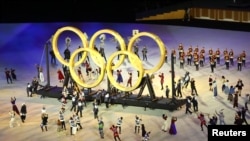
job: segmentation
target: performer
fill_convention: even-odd
[[[11,101],[10,101],[12,105],[12,109],[17,115],[21,115],[20,114],[18,107],[16,105],[16,98],[15,97],[11,97]]]
[[[187,54],[187,65],[190,65],[191,66],[192,55],[190,51],[188,51]]]
[[[160,73],[159,76],[160,78],[161,90],[165,89],[163,88],[164,82],[164,73]]]
[[[11,83],[12,83],[11,73],[10,70],[9,71],[6,67],[5,69],[5,71],[6,79],[8,84]]]
[[[241,54],[237,59],[237,65],[238,71],[241,71],[242,69],[242,65],[243,61],[242,56]]]
[[[22,122],[24,123],[26,118],[27,110],[25,103],[23,103],[21,107],[20,113]]]
[[[51,47],[50,53],[49,51],[51,58],[51,63],[52,65],[56,65],[56,57],[52,48]]]
[[[199,55],[195,52],[194,51],[193,58],[194,64],[196,68],[196,71],[200,70],[199,69]]]
[[[147,49],[145,45],[142,50],[143,60],[144,62],[144,60],[147,61]]]
[[[176,50],[174,49],[173,48],[171,53],[173,56],[173,63],[176,64]]]
[[[200,55],[201,53],[204,57],[203,63],[204,62],[205,64],[205,47],[202,47],[201,52],[200,50]]]
[[[161,129],[162,129],[163,132],[167,132],[168,125],[167,124],[167,120],[168,116],[164,114],[163,113],[162,117],[164,121]]]
[[[177,117],[172,117],[170,127],[169,133],[172,135],[176,135],[177,133],[175,122],[177,121]]]
[[[129,78],[127,82],[127,88],[128,86],[132,87],[132,72],[127,73],[129,74]]]
[[[181,56],[181,55],[184,51],[184,47],[182,43],[180,43],[178,47],[179,55],[179,59]]]
[[[80,79],[83,80],[83,75],[82,74],[81,67],[78,67],[77,72]],[[91,73],[91,72],[90,71],[90,73]]]
[[[104,123],[102,119],[102,117],[98,118],[98,127],[99,133],[101,138],[104,139],[104,133],[103,129],[104,127]]]
[[[139,49],[138,45],[135,45],[134,48],[134,54],[135,54],[140,58],[139,54],[138,51],[139,53]]]
[[[123,78],[121,72],[123,71],[121,70],[117,70],[117,78],[116,82],[121,83],[123,82]]]
[[[15,69],[12,69],[11,67],[10,71],[12,79],[12,80],[16,80],[17,78],[15,73]]]
[[[180,60],[179,58],[180,62],[180,69],[184,69],[185,56],[180,56]]]
[[[41,83],[44,83],[45,79],[44,81],[44,76],[42,67],[40,67],[39,70],[39,78]]]
[[[117,128],[116,126],[112,125],[110,128],[110,129],[113,133],[114,140],[117,141],[118,138],[120,140],[118,141],[122,141],[121,140],[118,133]]]
[[[210,60],[210,64],[211,72],[214,73],[215,63],[215,61],[211,56]]]
[[[41,117],[42,119],[42,123],[40,125],[42,132],[44,132],[44,128],[45,126],[45,130],[48,131],[47,125],[48,121],[48,114],[47,113],[43,113]]]
[[[140,131],[140,124],[142,120],[143,119],[140,119],[136,114],[135,119],[135,133],[139,133]]]
[[[204,114],[202,113],[198,114],[197,112],[198,119],[200,120],[201,131],[203,131],[203,126],[204,126],[208,127],[206,122]]]
[[[216,55],[216,60],[217,64],[220,64],[220,49],[218,48],[215,53]]]
[[[231,49],[229,53],[230,61],[230,65],[232,65],[233,67],[234,63],[234,53],[232,49]]]
[[[65,79],[63,74],[61,70],[59,68],[57,72],[58,76],[58,79],[60,83],[64,81],[64,79]]]
[[[242,61],[242,66],[246,67],[245,66],[246,62],[246,54],[245,50],[241,53],[240,57],[241,55]]]
[[[21,125],[16,121],[15,115],[15,111],[11,111],[9,112],[10,118],[9,124],[10,128],[12,128],[16,125],[15,124],[19,126]]]
[[[224,58],[227,71],[228,69],[229,71],[229,65],[230,59],[229,55],[226,55]]]
[[[117,45],[116,47],[117,51],[121,51],[121,49],[120,45]],[[120,56],[120,54],[117,55],[117,60],[119,60]]]
[[[204,53],[200,53],[199,57],[199,61],[200,67],[204,67],[204,63],[205,57],[203,54]]]
[[[209,58],[210,62],[211,60],[213,55],[213,51],[211,47],[208,52]]]
[[[119,134],[121,134],[121,126],[123,119],[123,117],[119,117],[117,121],[117,127],[119,130]]]
[[[209,81],[209,90],[212,91],[213,91],[212,87],[213,81],[211,74],[209,77],[208,83]]]

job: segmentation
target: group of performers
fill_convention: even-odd
[[[191,66],[193,63],[196,68],[196,70],[199,70],[199,67],[203,67],[206,59],[206,52],[205,47],[203,47],[200,49],[198,45],[194,48],[191,45],[186,52],[182,43],[180,43],[178,47],[178,53],[179,53],[178,57],[180,61],[180,68],[184,68],[184,64],[186,63]],[[223,56],[226,67],[226,69],[229,69],[229,65],[234,66],[235,56],[235,54],[233,50],[231,48],[229,52],[227,49],[227,47],[222,53],[219,48],[216,50],[214,50],[211,48],[208,50],[209,62],[211,66],[212,64],[213,68],[216,68],[216,64],[220,64],[222,56]],[[242,52],[243,53],[240,53],[236,59],[238,65],[238,69],[240,72],[243,65],[245,68],[246,61],[246,53],[244,49]],[[176,49],[173,49],[171,53],[173,54],[174,59],[174,63],[176,63],[176,56],[177,52]]]

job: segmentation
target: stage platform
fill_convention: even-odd
[[[141,96],[139,99],[137,94],[130,94],[126,96],[119,94],[117,94],[111,98],[111,100],[110,104],[121,104],[124,108],[127,106],[133,106],[140,107],[144,107],[145,111],[147,108],[152,109],[163,109],[173,111],[178,109],[185,105],[186,101],[186,99],[181,99],[173,98],[175,99],[169,98],[164,98],[160,97],[153,100],[149,97],[151,96]],[[56,86],[54,87],[46,88],[38,90],[37,94],[43,96],[47,97],[60,99],[62,91],[62,87],[58,87]],[[86,101],[88,102],[92,102],[96,97],[97,90],[87,89],[83,89],[85,90],[81,90],[84,92]],[[71,99],[70,96],[66,99]]]

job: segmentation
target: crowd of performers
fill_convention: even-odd
[[[58,128],[58,132],[66,130],[66,121],[69,121],[70,130],[70,134],[73,135],[79,130],[83,128],[81,124],[81,119],[83,116],[84,107],[87,107],[86,98],[84,92],[79,90],[79,88],[72,85],[72,91],[69,91],[68,86],[63,86],[62,95],[59,99],[62,105],[59,111],[57,122]],[[207,124],[216,125],[218,120],[220,124],[225,124],[223,109],[218,112],[216,110],[212,117],[209,114],[198,112],[198,103],[197,98],[198,94],[195,86],[195,82],[194,78],[190,78],[188,71],[181,80],[176,83],[176,97],[182,97],[181,90],[188,87],[190,81],[191,89],[191,94],[194,97],[187,97],[186,110],[186,114],[195,112],[200,123],[201,129],[203,131],[203,126],[207,126]],[[236,85],[232,87],[238,90],[230,90],[230,87],[227,83],[227,79],[223,78],[224,82],[222,88],[224,93],[228,89],[227,94],[234,97],[228,96],[228,100],[233,102],[233,108],[237,108],[241,109],[236,112],[234,125],[242,125],[243,123],[248,124],[245,116],[248,109],[247,105],[249,101],[249,94],[246,95],[245,106],[240,108],[238,105],[238,96],[241,96],[241,91],[244,85],[241,79],[239,80]],[[178,48],[180,64],[180,68],[184,68],[184,63],[191,66],[193,63],[197,70],[205,64],[206,52],[204,47],[199,51],[198,45],[194,50],[191,45],[186,53],[184,47],[181,43]],[[104,125],[105,121],[99,115],[99,107],[103,102],[109,109],[110,99],[110,95],[108,91],[104,90],[98,90],[96,98],[93,104],[93,116],[97,121],[100,138],[104,138]],[[209,59],[209,63],[211,67],[211,73],[217,64],[221,64],[221,59],[224,55],[224,61],[227,70],[230,66],[234,66],[235,56],[233,50],[228,51],[226,48],[221,56],[220,48],[215,51],[209,49],[208,53]],[[11,117],[10,123],[10,127],[14,127],[15,116],[18,115],[21,119],[25,123],[27,111],[25,103],[23,103],[20,112],[16,104],[16,97],[11,98],[12,109],[9,113]],[[27,96],[32,98],[32,94],[37,92],[37,88],[39,87],[39,82],[41,82],[41,75],[42,69],[37,67],[38,72],[38,76],[33,79],[31,83],[27,83]],[[170,126],[167,125],[167,115],[163,114],[162,116],[163,120],[162,127],[162,131],[168,132],[172,135],[177,135],[176,125],[177,117],[172,117],[171,119]],[[135,133],[142,133],[141,137],[145,141],[149,140],[150,131],[145,131],[145,124],[142,124],[142,119],[135,115]],[[115,140],[121,140],[120,137],[123,121],[123,117],[118,117],[116,125],[114,124],[109,128],[112,132]],[[48,131],[48,114],[43,106],[41,114],[41,122],[40,126],[42,131]],[[246,53],[244,50],[236,59],[239,71],[241,71],[242,66],[246,66]],[[209,78],[209,90],[214,92],[217,91],[216,79]],[[66,107],[70,98],[71,106],[69,110],[74,113],[68,120],[65,119]],[[86,69],[87,76],[91,75],[94,72],[89,63],[85,61],[84,66]],[[64,82],[66,72],[59,70],[57,71],[59,82]],[[164,90],[164,73],[159,73],[161,89]],[[123,80],[121,73],[121,70],[117,70],[117,82],[122,84]],[[12,82],[9,76],[12,78],[9,71],[6,72],[7,83]],[[127,86],[131,86],[132,73],[130,71]],[[173,48],[172,52],[174,59],[175,64],[176,62],[176,50]],[[83,79],[80,66],[77,71],[80,78]],[[100,73],[100,69],[95,69],[96,73]],[[207,122],[205,116],[208,115],[209,122]],[[148,60],[144,53],[143,59]],[[192,104],[194,109],[195,110],[190,110]],[[167,86],[168,95],[170,91]],[[166,57],[166,63],[167,61],[167,55]]]
[[[180,68],[183,69],[185,65],[185,64],[190,66],[192,65],[196,67],[194,68],[198,71],[200,67],[204,67],[207,55],[209,59],[209,63],[211,67],[211,72],[214,72],[214,68],[216,68],[216,64],[224,64],[227,70],[229,70],[230,66],[235,66],[233,65],[237,64],[237,70],[240,71],[243,69],[241,68],[246,66],[246,53],[244,49],[240,54],[235,54],[233,50],[233,49],[228,50],[227,47],[225,50],[221,51],[219,48],[215,50],[211,48],[208,50],[205,49],[205,47],[200,48],[197,44],[197,47],[189,46],[189,48],[185,49],[183,44],[181,43],[180,43],[177,49],[172,49],[171,54],[173,55],[174,63],[176,63],[176,59],[178,58],[180,62]],[[168,57],[167,59],[168,55],[165,56],[165,58],[167,63]],[[224,60],[223,62],[220,60]]]

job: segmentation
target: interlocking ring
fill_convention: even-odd
[[[118,33],[113,30],[107,29],[100,30],[95,33],[91,38],[89,44],[87,39],[82,32],[78,29],[74,27],[67,26],[57,30],[52,39],[52,48],[58,61],[62,63],[63,65],[68,66],[71,74],[76,83],[83,87],[87,88],[91,88],[95,87],[101,83],[104,77],[106,72],[111,84],[121,91],[131,91],[135,89],[139,86],[144,75],[144,73],[153,73],[160,69],[164,63],[166,51],[166,49],[163,43],[160,38],[156,35],[151,33],[145,32],[141,32],[133,36],[130,40],[128,45],[128,49],[126,51],[126,45],[124,39]],[[160,49],[160,60],[154,68],[150,69],[144,69],[141,61],[139,57],[133,53],[132,48],[137,39],[142,36],[147,36],[152,38],[158,45]],[[79,48],[74,51],[71,56],[69,62],[68,62],[60,55],[57,44],[58,38],[61,33],[67,30],[71,31],[77,34],[80,38],[83,44],[83,48]],[[124,61],[126,55],[134,68],[135,67],[139,73],[138,81],[131,87],[125,87],[116,82],[113,77],[112,70],[118,68]],[[111,55],[107,61],[107,65],[104,61],[102,57],[98,52],[94,50],[94,43],[99,34],[108,33],[114,36],[120,45],[121,51],[116,52]],[[89,53],[93,60],[95,64],[101,68],[101,73],[98,78],[94,83],[87,84],[82,80],[78,77],[74,69],[74,68],[82,63],[87,57],[87,53]],[[79,52],[83,52],[83,56],[78,62],[74,62],[76,57]],[[119,55],[121,56],[118,62],[115,63],[115,65],[112,65],[113,59]]]
[[[128,51],[119,51],[114,53],[109,57],[109,58],[107,62],[107,74],[110,81],[113,86],[120,90],[125,91],[131,91],[135,89],[139,86],[144,75],[144,71],[142,62],[137,60],[140,60],[138,56],[133,53],[132,53]],[[130,56],[129,57],[129,59],[133,67],[135,67],[139,73],[138,79],[137,80],[135,84],[131,87],[125,87],[116,82],[114,78],[113,79],[112,69],[113,71],[112,66],[112,62],[116,56],[121,55],[119,54],[124,55]]]

